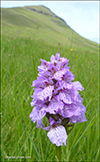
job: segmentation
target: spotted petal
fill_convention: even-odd
[[[66,145],[67,139],[67,134],[65,128],[61,125],[54,127],[47,133],[47,135],[52,143],[55,144],[57,145],[55,146],[62,146],[64,142],[65,146]]]
[[[84,88],[80,82],[78,81],[76,81],[72,83],[75,90],[80,90],[80,91],[84,90]]]
[[[37,98],[41,100],[47,99],[47,97],[49,97],[49,101],[50,100],[52,96],[52,92],[54,88],[55,87],[50,85],[48,86],[38,93]]]
[[[41,109],[37,107],[34,107],[30,115],[29,116],[34,123],[39,120],[43,118],[46,114],[46,107],[44,107]]]
[[[51,114],[56,114],[56,112],[58,112],[59,108],[60,110],[63,109],[64,104],[63,103],[63,102],[59,101],[61,100],[58,100],[56,96],[54,97],[53,97],[48,106],[46,110],[46,112],[49,112]]]

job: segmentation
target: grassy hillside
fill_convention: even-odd
[[[71,46],[71,48],[88,47],[93,49],[99,46],[98,45],[98,44],[88,40],[84,38],[71,29],[63,20],[54,14],[47,8],[43,6],[30,6],[28,7],[9,8],[9,9],[2,8],[2,34],[5,35],[9,34],[10,35],[13,37],[22,37],[26,38],[27,37],[33,40],[41,40],[57,46],[59,44],[69,47]]]
[[[71,66],[71,70],[75,76],[75,80],[77,80],[81,82],[85,90],[80,93],[83,98],[83,103],[87,109],[86,114],[87,122],[74,124],[75,125],[68,137],[67,143],[67,147],[63,145],[62,148],[62,161],[80,162],[84,161],[89,162],[99,162],[100,157],[99,154],[100,149],[99,144],[99,59],[98,44],[88,40],[82,37],[73,31],[65,22],[55,15],[48,9],[42,6],[29,6],[29,7],[2,9],[2,29],[1,52],[1,97],[1,156],[1,161],[6,162],[12,162],[10,161],[19,162],[26,162],[45,161],[51,162],[56,161],[55,152],[55,147],[50,141],[47,136],[47,132],[45,130],[37,129],[35,124],[33,124],[29,117],[32,110],[32,108],[30,104],[33,91],[31,87],[32,83],[37,77],[37,66],[40,65],[40,58],[44,59],[49,61],[52,54],[56,54],[59,50],[61,57],[66,57],[69,61],[69,66]],[[30,8],[37,10],[38,11],[32,11]],[[73,51],[69,50],[73,47]],[[92,49],[94,51],[89,51]]]

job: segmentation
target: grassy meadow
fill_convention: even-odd
[[[32,11],[24,7],[20,8],[2,9],[1,15],[2,17],[1,26],[2,24],[1,32],[2,36],[1,37],[1,85],[1,162],[8,162],[12,161],[17,162],[43,162],[41,161],[51,162],[56,161],[55,152],[55,145],[52,144],[47,136],[47,132],[45,130],[37,129],[35,123],[34,125],[28,115],[32,112],[32,108],[30,104],[33,91],[31,87],[32,81],[36,79],[38,74],[37,67],[40,63],[40,58],[44,59],[49,61],[52,54],[57,54],[55,53],[60,51],[61,57],[66,57],[69,61],[69,66],[71,66],[71,70],[75,76],[75,81],[77,80],[81,82],[85,90],[80,93],[83,98],[83,103],[87,109],[86,114],[87,122],[75,124],[74,128],[69,135],[67,141],[67,148],[64,144],[62,147],[62,161],[65,162],[95,162],[99,161],[100,157],[99,150],[100,152],[99,141],[99,55],[98,44],[88,40],[82,37],[74,31],[68,26],[58,18]],[[54,14],[46,8],[39,6],[32,7],[47,13]],[[91,49],[93,50],[91,53]]]

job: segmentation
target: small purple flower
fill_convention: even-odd
[[[51,59],[51,62],[47,62],[46,60],[41,59],[41,65],[37,67],[39,72],[38,75],[37,80],[33,81],[32,85],[34,92],[32,96],[31,97],[33,98],[31,104],[32,107],[34,107],[30,115],[30,117],[33,122],[37,122],[37,128],[41,127],[43,129],[48,131],[47,135],[52,143],[57,145],[58,146],[62,146],[64,142],[65,146],[66,145],[67,139],[67,129],[70,125],[69,123],[75,124],[73,123],[75,123],[87,121],[86,117],[85,116],[86,109],[84,105],[82,104],[83,100],[80,95],[79,91],[85,90],[79,81],[72,82],[75,78],[74,74],[69,70],[70,68],[68,65],[69,60],[63,57],[60,57],[60,53],[56,53],[56,56],[52,55],[50,61]],[[49,126],[45,127],[42,122],[43,117],[48,117]]]

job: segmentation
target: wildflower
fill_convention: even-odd
[[[73,51],[73,49],[69,49],[72,51]]]
[[[38,75],[37,80],[33,81],[32,85],[34,92],[32,96],[31,97],[33,98],[31,104],[32,107],[34,107],[30,115],[29,115],[33,123],[37,122],[37,128],[41,127],[43,129],[48,131],[47,135],[52,143],[57,145],[58,146],[62,146],[63,142],[66,145],[68,134],[67,136],[68,132],[67,128],[74,125],[75,123],[87,121],[85,115],[86,109],[84,105],[82,104],[83,100],[80,95],[79,91],[85,90],[79,81],[72,82],[75,78],[74,74],[69,70],[70,68],[68,65],[69,60],[63,57],[60,57],[60,53],[56,53],[56,56],[52,55],[49,63],[45,60],[41,59],[41,65],[37,67],[39,72]],[[42,120],[45,117],[49,118],[48,119],[49,125],[50,126],[46,127],[43,125]]]

